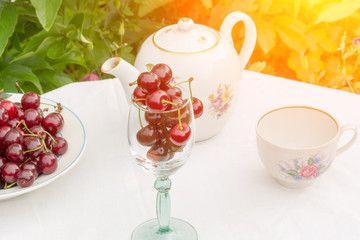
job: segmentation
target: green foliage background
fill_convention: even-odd
[[[137,1],[87,0],[18,0],[14,1],[6,0],[0,0],[0,89],[3,88],[7,92],[19,92],[14,82],[18,82],[25,91],[32,91],[43,93],[75,81],[80,81],[82,77],[92,71],[102,77],[99,68],[102,62],[112,56],[119,56],[132,63],[135,58],[135,48],[147,32],[140,30],[137,16],[134,11],[137,11],[138,5]],[[144,28],[153,31],[154,25],[143,21]]]

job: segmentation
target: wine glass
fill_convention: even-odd
[[[187,90],[182,88],[182,99],[185,99],[181,107],[169,105],[170,110],[160,111],[149,110],[141,101],[132,101],[130,105],[128,121],[128,140],[131,152],[140,166],[146,171],[156,176],[154,186],[157,191],[156,208],[157,218],[145,222],[136,227],[132,234],[131,240],[151,240],[158,239],[165,240],[169,239],[174,240],[193,240],[197,239],[197,234],[192,225],[182,220],[170,217],[170,202],[169,191],[171,187],[171,181],[168,177],[177,171],[188,159],[194,143],[195,132],[194,125],[194,118],[191,99]],[[179,142],[182,138],[176,138],[174,144],[174,135],[171,133],[175,125],[182,127],[182,134],[188,134],[187,130],[192,132],[185,143]]]

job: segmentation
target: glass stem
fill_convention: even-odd
[[[155,190],[156,188],[158,192],[157,195],[156,206],[157,216],[159,227],[158,233],[165,233],[169,231],[170,231],[169,224],[170,218],[171,206],[170,197],[168,191],[170,190],[171,186],[171,180],[167,177],[158,177],[155,182],[154,184]]]

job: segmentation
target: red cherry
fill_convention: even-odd
[[[22,163],[21,170],[28,170],[32,171],[35,176],[35,178],[37,177],[39,173],[38,171],[38,167],[36,162],[32,161],[29,161],[25,162],[23,165]]]
[[[172,110],[177,109],[177,106],[180,108],[180,107],[184,105],[184,100],[179,97],[175,96],[171,96],[170,99],[171,102],[179,105],[177,105],[178,106],[172,104],[169,104],[168,108],[166,109],[168,110]],[[181,108],[184,109],[186,108]]]
[[[57,155],[61,155],[65,154],[68,148],[68,144],[65,138],[59,137],[54,137],[55,143],[54,142],[54,141],[51,141],[50,147],[53,153]]]
[[[42,155],[45,151],[43,144],[40,138],[31,136],[28,136],[24,138],[23,142],[24,150],[27,151],[27,155],[28,155],[31,157],[37,157]]]
[[[7,110],[9,117],[9,119],[11,119],[15,117],[16,116],[16,112],[17,110],[16,105],[12,102],[8,100],[3,100],[0,104],[3,107]]]
[[[165,91],[169,96],[175,96],[180,97],[182,96],[182,92],[180,88],[176,87],[172,87],[168,85],[164,86],[162,86],[161,89]]]
[[[146,98],[146,96],[149,94],[145,92],[141,90],[142,89],[138,86],[134,89],[133,94],[133,99]],[[139,100],[136,102],[142,105],[146,105],[146,100]]]
[[[37,94],[33,92],[27,92],[22,96],[21,103],[22,107],[25,109],[37,109],[40,105],[40,96]]]
[[[36,177],[34,173],[30,170],[26,169],[23,170],[21,168],[17,175],[17,179],[16,181],[18,186],[22,188],[31,186],[34,182]]]
[[[180,129],[180,125],[178,124],[175,125],[170,131],[169,135],[169,139],[176,145],[181,146],[186,144],[186,143],[189,139],[191,135],[191,129],[188,124],[184,123],[182,123],[182,129]]]
[[[28,128],[31,128],[32,126],[39,125],[41,122],[41,116],[39,112],[35,109],[26,109],[24,113],[24,119],[26,124]]]
[[[7,133],[8,132],[12,129],[10,126],[6,125],[2,126],[0,128],[0,141],[2,141]]]
[[[169,95],[164,91],[162,90],[156,90],[147,95],[146,102],[147,107],[151,110],[156,110],[161,111],[166,110],[169,104],[170,103],[163,102],[163,100],[169,101],[170,99]]]
[[[8,160],[8,161],[18,163],[18,164],[22,163],[25,159],[23,152],[23,147],[21,144],[17,143],[13,143],[7,147],[5,151],[5,155]]]
[[[55,172],[56,169],[58,164],[57,163],[57,157],[54,153],[50,152],[45,152],[47,153],[43,153],[40,157],[40,171],[45,174],[50,174],[54,172]]]
[[[173,74],[171,68],[167,65],[163,63],[158,63],[160,64],[156,64],[152,69],[151,72],[155,73],[159,78],[161,82],[161,85],[164,86],[168,85],[170,81],[172,78]]]
[[[145,114],[145,119],[148,123],[153,125],[157,125],[161,123],[161,114],[159,113],[154,113],[146,111]]]
[[[17,130],[15,129],[11,129],[11,130],[7,132],[3,140],[5,147],[7,147],[14,143],[17,143],[22,144],[23,140],[23,134]]]
[[[5,163],[1,170],[1,175],[3,180],[8,183],[10,184],[16,182],[17,178],[17,175],[20,170],[19,166],[16,163],[12,162],[9,162]]]
[[[63,117],[58,113],[54,112],[49,114],[43,119],[42,124],[45,130],[49,132],[50,134],[55,135],[60,132],[63,127],[64,122],[63,119]]]
[[[137,82],[139,88],[144,92],[150,93],[160,88],[160,80],[156,74],[151,72],[142,72],[138,77]]]
[[[168,149],[166,145],[165,145],[160,142],[155,144],[154,144],[147,153],[147,158],[151,160],[156,162],[161,161],[165,161],[169,159],[170,158],[170,154],[168,153]]]
[[[7,123],[9,119],[9,115],[7,111],[4,107],[0,106],[0,125],[3,125],[7,124]]]
[[[195,97],[191,98],[193,99],[192,104],[194,113],[194,117],[197,118],[199,118],[203,113],[203,105],[202,101]]]
[[[158,133],[156,127],[153,125],[148,125],[144,127],[137,132],[136,137],[139,143],[145,146],[151,146],[156,143],[156,142],[158,138]]]

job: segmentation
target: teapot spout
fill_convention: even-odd
[[[112,57],[104,62],[101,68],[101,71],[106,74],[110,74],[114,76],[118,79],[119,79],[122,85],[125,96],[128,101],[130,101],[131,97],[131,95],[135,87],[133,86],[129,86],[129,84],[137,80],[138,77],[140,73],[140,71],[136,69],[136,68],[126,61],[119,57]]]

